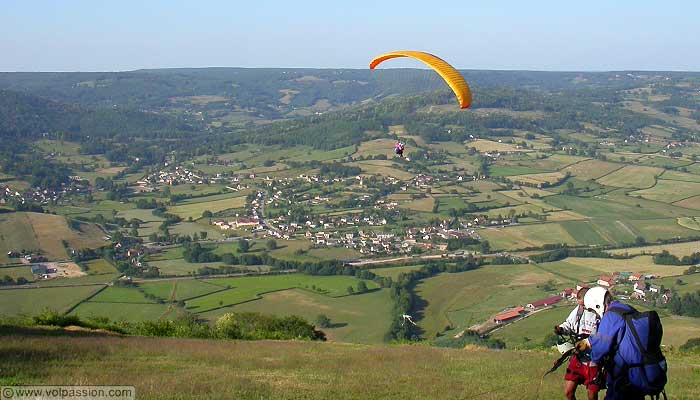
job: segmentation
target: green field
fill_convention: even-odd
[[[115,267],[104,259],[98,259],[96,260],[92,260],[87,262],[86,264],[88,268],[88,274],[92,275],[111,274],[118,273]]]
[[[112,321],[127,321],[131,322],[140,321],[151,321],[156,320],[164,316],[174,317],[172,314],[172,307],[164,304],[157,304],[153,303],[149,304],[112,303],[84,302],[77,307],[71,314],[86,318],[103,317],[109,318]]]
[[[670,180],[686,182],[691,182],[700,183],[700,175],[687,173],[671,170],[667,170],[662,174],[660,178],[666,180]]]
[[[0,290],[0,315],[11,316],[27,315],[29,316],[38,314],[45,308],[50,308],[59,312],[65,312],[78,303],[96,292],[104,286],[98,285],[93,286],[63,287],[33,289],[20,289]]]
[[[71,247],[80,249],[87,248],[94,248],[102,246],[107,243],[102,240],[103,233],[93,226],[86,224],[80,225],[84,232],[75,231],[69,228],[66,218],[58,215],[18,212],[12,213],[0,214],[0,263],[7,263],[11,261],[7,257],[7,252],[24,250],[31,251],[39,251],[50,260],[66,260],[68,255],[62,241],[66,241]]]
[[[159,298],[166,300],[174,299],[175,300],[184,300],[204,295],[227,288],[214,283],[216,281],[206,281],[198,279],[181,279],[179,280],[140,283],[139,285],[145,293],[149,293]]]
[[[506,165],[508,166],[495,165],[490,168],[489,171],[490,176],[498,177],[507,176],[517,175],[534,174],[544,172],[544,171],[525,166],[518,166]]]
[[[204,200],[194,203],[172,206],[168,208],[169,212],[179,216],[184,219],[192,218],[197,219],[201,217],[204,211],[210,211],[214,213],[228,209],[241,208],[245,206],[245,195],[240,195],[242,196],[210,201],[204,201]]]
[[[564,228],[578,243],[589,245],[614,244],[633,243],[639,233],[634,230],[625,221],[596,218],[596,219],[584,221],[567,221],[560,223]]]
[[[596,180],[603,185],[624,188],[631,188],[642,189],[652,187],[656,182],[656,178],[665,171],[661,168],[642,166],[634,166],[628,165],[620,169],[615,171]]]
[[[484,322],[491,316],[508,307],[519,306],[551,296],[552,292],[546,292],[538,286],[544,285],[547,281],[562,282],[562,278],[532,265],[512,265],[508,266],[485,266],[473,271],[452,274],[446,273],[423,280],[416,285],[415,293],[422,301],[428,303],[419,312],[414,315],[426,338],[432,338],[436,333],[444,331],[447,326],[451,327],[450,332],[458,332],[475,324]]]
[[[577,240],[569,234],[560,223],[544,223],[540,224],[522,225],[501,228],[488,228],[477,231],[483,238],[489,241],[493,249],[498,249],[511,250],[532,247],[539,247],[545,244],[555,244],[564,243],[574,245],[578,244]]]
[[[149,265],[156,267],[160,270],[161,275],[170,276],[174,276],[191,275],[201,268],[206,267],[216,268],[226,265],[222,262],[194,263],[189,263],[181,258],[179,259],[175,259],[159,261],[153,261],[149,262]]]
[[[186,307],[191,311],[199,313],[222,307],[257,299],[260,294],[287,289],[298,288],[314,291],[323,291],[327,296],[334,297],[348,295],[346,290],[350,285],[356,289],[360,280],[354,277],[344,276],[313,276],[297,274],[287,275],[212,279],[204,280],[220,286],[231,286],[231,289],[191,300],[186,302]],[[366,281],[367,287],[371,289],[377,287],[374,282]]]
[[[31,267],[27,265],[28,266],[8,267],[4,267],[0,268],[0,278],[3,278],[5,276],[9,276],[14,279],[22,277],[30,281],[34,279],[33,275],[31,271]]]
[[[639,199],[613,197],[609,195],[599,196],[599,199],[586,198],[563,195],[556,195],[544,198],[545,202],[559,208],[574,211],[579,214],[594,218],[612,219],[616,220],[631,219],[641,219],[658,218],[670,215],[673,211],[673,207],[668,205],[662,206],[658,204],[650,204]],[[625,202],[620,202],[620,200],[625,200]],[[640,207],[635,206],[640,203]]]
[[[409,266],[391,267],[379,268],[371,269],[370,271],[379,276],[388,277],[392,278],[392,280],[396,280],[401,273],[405,273],[416,270],[422,268],[422,265],[411,265]]]
[[[700,288],[700,274],[695,273],[695,274],[662,278],[653,280],[652,282],[659,285],[663,285],[667,288],[670,288],[680,294],[697,292]],[[681,272],[686,270],[687,267],[677,267]],[[678,282],[679,278],[681,281],[680,285]]]
[[[677,220],[678,224],[684,227],[685,228],[697,231],[700,231],[700,217],[682,217]]]
[[[613,163],[597,160],[586,160],[567,167],[562,170],[564,172],[569,172],[578,179],[587,181],[594,180],[611,173],[623,167],[622,164]]]
[[[628,272],[650,274],[661,276],[672,276],[682,274],[688,267],[660,265],[654,264],[652,256],[640,256],[628,259],[586,258],[570,257],[560,261],[538,264],[543,270],[556,274],[570,283],[583,282],[595,282],[600,276],[609,275],[614,272]]]
[[[303,290],[294,289],[263,294],[261,299],[201,314],[205,318],[213,318],[228,312],[259,312],[264,314],[289,315],[298,315],[313,323],[319,314],[323,314],[329,317],[331,321],[331,328],[323,328],[330,340],[357,343],[382,343],[390,324],[390,313],[393,306],[389,293],[386,289],[360,295],[333,298]]]
[[[135,288],[118,287],[109,287],[103,290],[95,296],[90,299],[89,302],[100,303],[121,303],[144,304],[151,304],[153,301],[146,299],[143,294]]]
[[[695,196],[700,195],[700,183],[685,181],[681,182],[672,180],[659,179],[653,187],[647,189],[630,192],[630,195],[636,196],[638,195],[647,199],[669,203],[671,203]]]
[[[564,304],[553,308],[537,312],[525,318],[509,324],[493,332],[491,336],[504,341],[508,349],[524,349],[542,346],[542,342],[549,333],[553,332],[553,326],[563,323],[574,307],[574,304]]]

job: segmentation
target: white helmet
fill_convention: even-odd
[[[587,291],[584,297],[584,307],[588,310],[596,313],[601,319],[605,310],[605,303],[606,295],[609,293],[607,289],[599,286],[591,288]]]
[[[556,346],[561,355],[575,348],[574,344],[568,341],[562,343],[560,343],[556,345]]]

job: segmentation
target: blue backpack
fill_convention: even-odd
[[[626,363],[622,366],[619,379],[615,384],[615,392],[657,397],[663,393],[665,399],[664,387],[667,382],[667,362],[661,351],[661,342],[663,334],[663,330],[660,319],[656,311],[640,312],[633,308],[629,311],[617,308],[612,308],[607,311],[613,311],[622,317],[626,324],[624,334],[619,344],[618,353]]]

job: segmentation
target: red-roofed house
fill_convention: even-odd
[[[522,315],[518,312],[513,311],[509,311],[504,313],[496,315],[494,318],[494,322],[498,324],[500,324],[516,318],[518,318]]]
[[[612,287],[615,283],[616,282],[614,278],[610,276],[603,276],[598,279],[597,283],[599,286],[608,287]]]
[[[629,280],[633,282],[637,281],[644,280],[644,275],[640,273],[638,273],[630,275]]]
[[[555,304],[563,300],[563,296],[557,295],[546,299],[527,304],[526,307],[532,309],[549,306],[550,305]]]
[[[562,293],[562,297],[567,298],[572,298],[576,297],[576,295],[573,289],[569,288],[565,288]]]

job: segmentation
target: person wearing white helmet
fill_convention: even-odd
[[[599,386],[591,382],[591,374],[589,373],[590,353],[588,350],[579,354],[572,355],[566,370],[565,379],[565,388],[564,392],[567,400],[571,400],[576,398],[575,394],[576,390],[579,385],[585,385],[588,390],[588,400],[595,400],[598,398]],[[584,296],[589,289],[584,287],[577,294],[577,305],[571,312],[564,323],[554,326],[555,333],[562,335],[573,334],[580,338],[585,338],[597,332],[598,319],[596,314],[587,310],[584,306]]]

